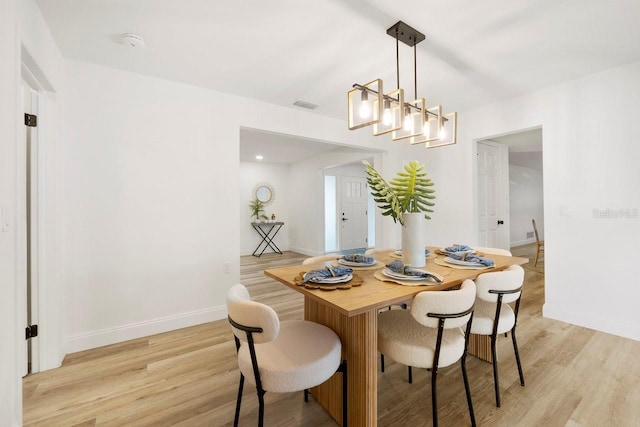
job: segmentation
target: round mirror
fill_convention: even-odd
[[[255,193],[255,197],[261,202],[264,204],[268,204],[273,198],[273,190],[267,185],[259,185],[256,189]]]

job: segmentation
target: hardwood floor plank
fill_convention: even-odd
[[[23,381],[24,426],[230,426],[233,420],[239,375],[233,339],[227,320],[205,324],[67,355],[61,368],[28,376]],[[495,408],[492,366],[471,356],[467,365],[478,426],[637,426],[640,412],[640,365],[637,361],[640,343],[541,317],[544,298],[544,263],[542,259],[535,268],[532,262],[525,265],[525,281],[517,331],[526,387],[520,385],[510,337],[498,339],[498,350],[502,407]],[[413,384],[407,383],[407,368],[387,358],[385,374],[377,370],[378,392],[378,425],[383,426],[431,426],[431,399],[430,372],[414,369]],[[241,277],[254,299],[272,306],[283,320],[303,318],[303,299],[301,295],[264,276],[263,269],[299,263],[306,257],[290,252],[281,255],[265,254],[259,258],[250,256],[241,258]],[[335,421],[312,399],[306,404],[301,393],[276,394],[266,393],[265,425],[290,426],[336,426]],[[439,420],[442,426],[470,426],[459,363],[440,370],[438,377]],[[240,425],[257,425],[258,407],[255,389],[245,383]],[[512,249],[513,255],[535,259],[535,244]]]

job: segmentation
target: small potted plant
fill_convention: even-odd
[[[394,222],[399,222],[403,227],[402,231],[403,261],[415,267],[421,267],[425,265],[424,251],[425,247],[422,227],[423,219],[431,219],[428,213],[434,212],[431,208],[436,204],[431,200],[435,199],[432,181],[423,170],[424,166],[416,161],[409,162],[390,182],[386,181],[372,165],[365,161],[367,177],[367,181],[374,199],[384,216],[391,216]]]
[[[268,220],[268,218],[264,213],[264,203],[262,202],[257,198],[256,198],[250,202],[251,216],[251,217],[255,217],[255,222],[259,222],[261,220]]]

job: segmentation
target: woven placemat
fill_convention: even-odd
[[[438,265],[456,269],[461,269],[480,270],[487,269],[493,267],[485,266],[465,266],[452,264],[448,263],[442,258],[438,258],[434,260],[434,263]]]
[[[298,274],[294,279],[294,283],[299,286],[303,286],[308,289],[318,289],[326,291],[332,291],[338,289],[349,289],[356,286],[361,286],[363,282],[362,278],[356,274],[352,273],[353,278],[349,281],[344,283],[328,284],[314,283],[310,282],[302,283],[304,279],[305,271]]]
[[[394,252],[392,252],[388,255],[391,257],[397,259],[402,259],[402,255],[398,255]],[[433,259],[437,258],[437,255],[435,253],[431,252],[430,254],[425,257],[425,259]]]

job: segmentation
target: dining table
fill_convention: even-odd
[[[312,289],[300,284],[301,275],[312,270],[322,268],[328,264],[336,265],[340,255],[336,255],[336,260],[314,264],[286,266],[264,270],[264,274],[304,295],[304,318],[327,326],[336,332],[342,343],[342,359],[347,361],[348,409],[348,426],[377,426],[377,315],[380,310],[396,304],[407,303],[419,292],[446,290],[458,287],[465,279],[473,279],[482,273],[502,270],[512,265],[521,265],[528,262],[528,258],[488,254],[481,254],[494,261],[493,267],[477,268],[463,268],[443,262],[446,255],[437,254],[441,248],[428,247],[430,254],[426,259],[426,266],[421,268],[441,276],[442,282],[408,286],[385,280],[381,273],[387,264],[398,258],[394,251],[375,253],[375,265],[361,268],[353,267],[353,286],[342,289],[328,290],[322,288]],[[341,425],[342,421],[342,386],[341,373],[337,373],[326,382],[311,389],[311,393],[319,404]]]

